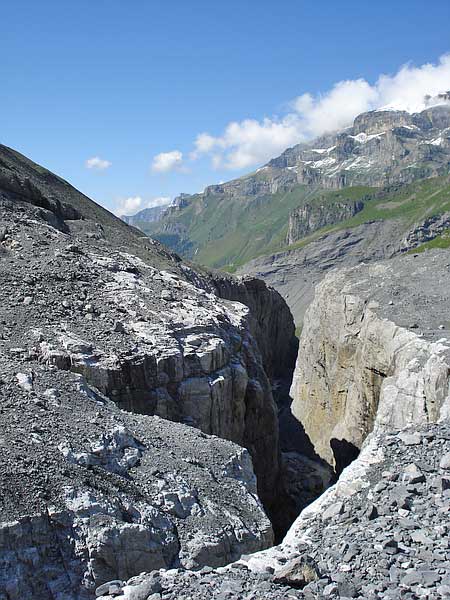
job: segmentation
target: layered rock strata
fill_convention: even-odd
[[[450,326],[448,309],[450,298],[448,283],[450,272],[449,254],[445,250],[431,254],[402,257],[386,262],[332,272],[317,286],[315,297],[306,314],[291,393],[293,414],[302,423],[318,454],[341,470],[357,453],[368,433],[374,429],[393,430],[410,425],[436,421],[449,395],[450,354],[449,331]]]
[[[215,294],[224,299],[241,302],[250,309],[249,320],[252,333],[258,343],[258,347],[262,355],[265,371],[271,379],[283,377],[292,377],[297,353],[297,341],[295,337],[295,327],[292,315],[285,301],[277,291],[269,286],[263,281],[254,277],[234,277],[215,271],[209,271],[206,283]]]
[[[276,331],[269,315],[254,317],[243,303],[219,299],[212,276],[195,272],[181,260],[101,208],[60,179],[7,148],[0,147],[0,306],[0,369],[2,472],[1,592],[8,598],[92,598],[93,589],[107,580],[128,577],[153,568],[179,566],[198,568],[206,564],[216,566],[273,543],[272,529],[259,500],[271,512],[282,495],[276,409],[265,368],[280,359],[265,349],[264,362],[255,335],[263,343],[265,333]],[[267,290],[266,299],[273,295],[281,311],[283,300],[274,292]]]
[[[359,212],[364,208],[364,202],[358,201],[327,203],[321,203],[313,204],[307,203],[291,212],[289,218],[286,245],[294,244],[309,234],[324,227],[335,224],[350,218]]]

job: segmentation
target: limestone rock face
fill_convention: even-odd
[[[448,282],[449,270],[448,253],[443,251],[419,256],[400,257],[388,262],[331,272],[317,287],[315,297],[306,314],[291,393],[293,414],[302,423],[318,454],[340,470],[354,458],[367,435],[374,429],[392,430],[415,424],[437,421],[442,411],[449,410],[449,341]]]
[[[249,308],[249,322],[252,333],[258,343],[258,347],[261,353],[265,370],[269,377],[278,378],[290,374],[294,366],[297,352],[297,343],[295,337],[295,327],[292,315],[286,302],[276,290],[268,286],[261,280],[254,277],[233,277],[217,272],[211,272],[206,283],[219,297],[228,300],[240,302]]]
[[[62,180],[9,149],[0,146],[0,406],[0,473],[1,477],[0,594],[12,599],[91,598],[96,586],[158,568],[218,566],[273,543],[273,530],[260,501],[269,512],[282,490],[276,409],[265,367],[276,369],[279,359],[264,336],[292,333],[292,324],[282,320],[283,326],[277,333],[277,320],[261,314],[253,316],[245,304],[220,298],[212,276],[183,264],[181,259],[102,209]],[[265,287],[266,300],[272,297],[286,320],[291,314],[280,297]]]
[[[324,136],[306,144],[300,144],[286,150],[283,154],[269,162],[266,168],[268,177],[277,178],[287,170],[296,175],[297,182],[328,188],[339,188],[350,185],[382,185],[412,181],[416,178],[446,173],[445,165],[449,150],[448,129],[450,125],[450,105],[447,100],[442,100],[442,104],[431,107],[419,113],[411,114],[405,111],[389,110],[380,110],[363,113],[355,119],[353,126],[342,131]]]
[[[175,275],[165,271],[157,271],[136,257],[111,254],[107,257],[96,254],[84,257],[92,269],[92,276],[104,279],[100,298],[92,295],[90,302],[82,307],[92,317],[86,325],[85,321],[40,328],[34,339],[40,340],[34,348],[43,363],[82,374],[88,382],[113,400],[124,410],[145,414],[154,414],[198,428],[204,432],[231,440],[248,448],[254,458],[261,496],[267,501],[276,487],[279,470],[278,440],[276,410],[257,344],[251,333],[248,319],[249,311],[243,304],[222,302],[214,295],[197,288]],[[97,317],[102,312],[109,312],[114,325],[104,328],[104,320]],[[65,269],[70,263],[70,254],[65,263]]]
[[[362,201],[351,201],[353,202],[328,204],[312,204],[306,203],[292,212],[289,217],[288,230],[286,241],[288,245],[293,244],[309,234],[319,229],[328,225],[332,225],[351,217],[363,209],[364,205]]]

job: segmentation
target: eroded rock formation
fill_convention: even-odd
[[[182,593],[204,599],[220,599],[227,595],[239,597],[256,597],[263,592],[265,597],[275,600],[293,598],[356,598],[360,600],[403,597],[446,598],[450,591],[448,538],[450,506],[450,366],[448,277],[450,265],[448,252],[435,252],[331,273],[318,288],[315,300],[309,310],[302,336],[293,393],[305,392],[301,402],[308,403],[309,413],[317,413],[316,424],[304,410],[305,425],[317,449],[331,461],[336,459],[329,444],[333,439],[362,448],[359,456],[344,469],[338,481],[301,513],[280,545],[242,558],[234,565],[199,573],[161,570],[121,584],[120,592],[124,600],[130,600],[151,584],[161,597],[176,600]],[[294,395],[294,411],[305,408]],[[101,600],[112,600],[107,590]],[[306,397],[306,382],[313,393]]]
[[[319,455],[341,469],[353,459],[369,432],[374,429],[394,430],[410,425],[436,421],[449,392],[450,353],[448,339],[449,261],[447,252],[436,252],[432,257],[421,255],[402,257],[387,262],[336,271],[330,274],[317,286],[315,297],[306,314],[291,394],[293,398],[292,411],[305,429]]]
[[[327,203],[320,203],[313,204],[307,203],[291,212],[289,218],[286,244],[289,245],[299,241],[306,236],[311,233],[326,226],[335,224],[350,218],[363,209],[365,203],[358,201]]]
[[[273,543],[273,530],[260,501],[272,517],[277,509],[284,515],[276,409],[265,368],[276,370],[281,360],[264,336],[276,336],[279,351],[283,332],[294,333],[289,311],[277,293],[265,287],[264,298],[279,308],[274,320],[259,307],[245,285],[229,283],[239,289],[231,300],[221,300],[213,275],[196,272],[181,260],[89,200],[63,181],[3,146],[0,150],[0,300],[2,307],[0,323],[1,471],[3,488],[0,498],[2,519],[0,591],[8,598],[91,598],[95,587],[115,578],[124,579],[155,568],[217,566]],[[234,300],[246,293],[250,308]]]
[[[450,426],[448,420],[438,424],[423,425],[395,433],[375,432],[370,435],[358,459],[343,471],[340,480],[302,513],[280,545],[243,558],[235,564],[206,572],[158,571],[124,583],[120,588],[120,599],[131,600],[148,589],[169,600],[177,600],[184,595],[206,600],[218,600],[227,595],[238,598],[259,598],[262,594],[271,600],[342,598],[365,600],[396,599],[400,597],[433,598],[447,598],[450,588],[448,534],[448,517],[450,509]],[[100,600],[113,600],[106,589]]]
[[[279,293],[265,284],[262,280],[252,277],[233,277],[217,272],[210,272],[207,281],[210,286],[212,280],[212,290],[220,297],[228,300],[241,302],[250,309],[249,320],[252,333],[256,340],[263,359],[265,370],[270,378],[291,377],[297,353],[297,342],[295,338],[295,327],[292,315],[286,303]]]

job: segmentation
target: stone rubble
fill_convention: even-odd
[[[199,272],[89,200],[65,182],[11,150],[0,145],[0,307],[0,515],[0,600],[69,600],[93,598],[95,589],[109,581],[126,579],[154,569],[217,567],[273,544],[274,532],[266,513],[278,509],[286,528],[290,518],[282,481],[276,409],[266,371],[276,370],[275,357],[266,349],[263,357],[256,340],[275,328],[269,315],[251,315],[248,307],[239,302],[239,286],[230,301],[217,297],[220,276]],[[294,330],[290,314],[280,296],[264,287],[267,299],[275,295],[283,318],[291,321],[282,331]]]
[[[281,545],[250,556],[242,557],[240,561],[223,568],[192,571],[157,571],[126,583],[117,597],[124,600],[140,598],[153,600],[226,599],[256,600],[262,597],[275,600],[294,598],[316,599],[321,598],[354,598],[358,600],[417,599],[436,600],[450,596],[450,489],[444,482],[448,480],[449,468],[442,465],[442,457],[450,454],[450,422],[446,420],[441,423],[426,425],[403,431],[371,434],[359,458],[344,471],[339,482],[302,513]],[[419,436],[421,443],[412,445],[402,441],[409,435]],[[309,566],[309,579],[300,575],[305,564]],[[410,480],[412,470],[423,475]],[[152,582],[151,593],[141,593]],[[102,595],[100,600],[111,600],[113,595]]]

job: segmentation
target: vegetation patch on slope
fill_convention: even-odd
[[[292,250],[304,247],[316,239],[329,232],[356,227],[368,222],[380,220],[397,219],[400,227],[406,230],[411,226],[422,221],[428,217],[438,215],[450,210],[450,181],[448,177],[438,177],[415,182],[411,184],[378,190],[367,188],[347,188],[356,194],[359,190],[361,194],[359,198],[364,202],[364,209],[352,217],[335,225],[322,228],[292,245],[286,247],[285,250]],[[446,247],[447,238],[443,235],[423,245],[425,247]],[[330,202],[337,201],[337,192],[329,192],[322,195],[322,197],[328,196]],[[358,199],[354,195],[352,199]]]
[[[256,257],[300,248],[329,232],[355,227],[370,221],[398,219],[400,228],[405,230],[428,217],[450,210],[450,180],[448,176],[420,180],[406,185],[397,185],[382,189],[365,186],[348,187],[338,190],[325,190],[297,184],[293,189],[254,197],[231,196],[226,194],[215,193],[192,196],[187,205],[168,216],[161,222],[147,224],[143,229],[148,234],[199,264],[222,269],[231,272]],[[285,243],[290,213],[303,205],[331,205],[354,202],[361,199],[365,207],[352,217],[335,224],[323,227],[290,245]],[[446,244],[445,236],[442,241],[437,243]]]
[[[450,229],[448,229],[439,236],[429,241],[422,244],[416,248],[408,252],[411,253],[419,253],[423,252],[427,250],[437,249],[446,249],[450,248]]]

